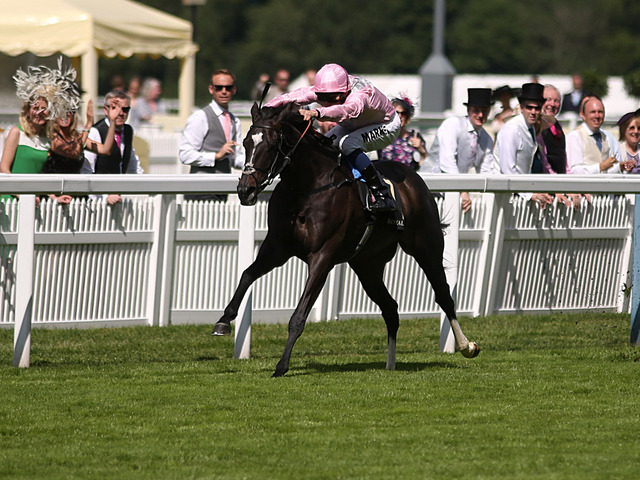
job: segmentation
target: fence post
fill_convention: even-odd
[[[457,297],[458,257],[460,219],[460,192],[446,192],[445,195],[443,221],[449,224],[444,240],[444,248],[443,263],[446,259],[445,271],[446,277],[454,303],[455,304]],[[444,312],[441,312],[440,323],[440,351],[446,353],[455,353],[455,339],[449,322]]]
[[[147,312],[149,325],[156,326],[167,326],[170,322],[172,295],[175,239],[176,221],[176,195],[167,194],[165,195],[156,195],[153,199],[154,220],[153,224],[154,238],[150,258],[150,274],[148,290],[148,305]]]
[[[633,238],[633,266],[632,289],[632,299],[631,322],[630,341],[631,345],[640,345],[640,268],[640,195],[635,195],[634,215]]]
[[[496,306],[497,282],[500,272],[500,267],[502,260],[502,255],[505,233],[505,210],[509,204],[511,193],[496,193],[491,225],[491,230],[493,233],[493,247],[491,253],[487,285],[488,286],[484,308],[484,315],[489,315],[493,313]]]
[[[238,250],[238,281],[241,277],[243,272],[254,261],[256,207],[255,206],[240,206]],[[237,318],[235,322],[234,345],[234,358],[239,359],[250,359],[251,326],[252,302],[252,291],[253,287],[250,286],[240,305]]]
[[[21,194],[18,212],[18,240],[16,256],[16,286],[14,338],[14,353],[13,366],[22,368],[30,366],[31,327],[32,317],[33,295],[35,223],[35,194]]]

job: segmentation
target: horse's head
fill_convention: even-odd
[[[289,164],[302,134],[295,129],[295,124],[299,124],[302,119],[295,104],[289,104],[284,107],[271,108],[267,107],[261,108],[254,104],[251,111],[252,115],[252,125],[243,142],[247,157],[237,189],[238,195],[242,205],[254,205],[257,201],[258,194],[272,182]],[[287,140],[287,136],[292,137],[296,134],[297,140],[293,139]]]

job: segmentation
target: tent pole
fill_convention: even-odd
[[[181,70],[179,80],[179,115],[181,124],[185,124],[187,119],[192,112],[195,94],[195,53],[181,59]]]
[[[83,90],[83,100],[85,107],[90,99],[94,99],[94,110],[95,108],[95,103],[99,100],[97,99],[98,93],[98,56],[95,48],[91,47],[81,58],[81,86]]]

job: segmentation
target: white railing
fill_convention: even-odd
[[[233,195],[226,203],[181,202],[179,193],[214,191],[233,194],[238,181],[235,175],[185,176],[97,176],[9,175],[0,177],[0,193],[25,193],[21,200],[0,203],[0,285],[0,326],[13,326],[27,314],[34,325],[65,326],[190,323],[214,323],[230,299],[238,280],[238,240],[248,234],[255,251],[266,232],[266,203],[255,206],[255,228],[244,232],[240,224],[241,212],[251,207],[240,207]],[[629,310],[629,296],[622,293],[630,281],[633,221],[633,196],[599,194],[576,211],[561,205],[541,210],[511,193],[517,191],[611,192],[620,194],[640,191],[640,177],[617,178],[557,176],[441,176],[423,176],[433,191],[472,191],[474,205],[472,211],[461,216],[457,252],[445,254],[445,267],[457,264],[457,309],[462,316],[494,313],[598,310],[623,312]],[[302,294],[307,266],[295,259],[256,282],[251,300],[254,322],[285,322]],[[310,316],[310,321],[379,315],[377,307],[366,297],[352,272],[344,264],[335,268]],[[386,269],[385,281],[399,305],[402,318],[439,314],[430,286],[414,260],[400,252]],[[77,198],[69,207],[45,201],[36,209],[31,192],[104,193],[116,191],[135,195],[117,207]],[[459,208],[444,210],[445,202],[439,201],[442,220],[455,226]]]

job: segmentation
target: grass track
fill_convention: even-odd
[[[597,479],[636,478],[640,469],[640,356],[637,349],[629,346],[629,315],[582,314],[538,316],[499,316],[461,320],[464,332],[481,346],[482,352],[476,360],[438,353],[438,319],[402,321],[399,335],[397,371],[385,371],[385,328],[381,319],[309,324],[294,350],[290,372],[282,379],[270,378],[286,340],[286,325],[253,326],[252,360],[232,360],[232,338],[210,338],[210,327],[126,328],[91,330],[33,330],[31,369],[11,368],[13,331],[0,329],[0,478],[18,479],[414,479]]]

